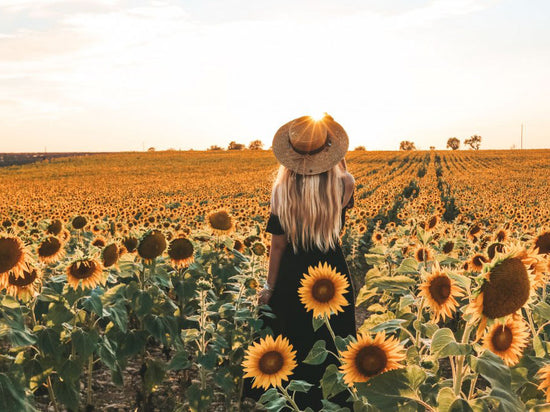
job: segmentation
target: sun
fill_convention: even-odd
[[[326,115],[326,112],[314,111],[310,116],[315,122],[320,121],[324,119]]]

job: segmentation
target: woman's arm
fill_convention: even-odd
[[[266,289],[262,289],[260,296],[260,303],[267,303],[275,285],[277,276],[279,269],[281,258],[286,248],[287,244],[286,234],[278,235],[273,234],[270,248],[269,261],[268,274],[267,279],[267,283],[271,290],[272,291],[267,291]]]

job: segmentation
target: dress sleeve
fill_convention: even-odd
[[[279,218],[278,216],[270,212],[270,216],[266,227],[266,232],[268,232],[276,235],[280,235],[285,233],[280,223]]]

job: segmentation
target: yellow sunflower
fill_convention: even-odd
[[[528,340],[529,336],[528,327],[523,319],[517,314],[507,318],[504,324],[500,324],[496,322],[491,326],[483,338],[483,347],[498,355],[502,358],[506,365],[512,366],[518,363],[524,349],[528,344]]]
[[[69,265],[66,270],[68,283],[73,289],[77,289],[81,280],[82,282],[82,288],[93,288],[100,284],[105,285],[106,279],[103,273],[103,268],[101,263],[94,259],[85,258],[76,260]]]
[[[541,367],[537,373],[537,377],[542,381],[537,388],[544,391],[546,396],[546,402],[550,404],[550,363],[542,367]]]
[[[25,263],[28,259],[29,252],[23,242],[18,237],[5,233],[0,235],[0,276],[9,273],[16,277],[22,277],[25,266]]]
[[[360,334],[356,342],[350,342],[345,350],[341,354],[342,365],[339,367],[344,375],[343,379],[348,386],[352,386],[356,382],[365,382],[374,376],[378,375],[387,371],[399,368],[405,366],[399,363],[405,359],[406,355],[403,347],[396,338],[390,338],[386,339],[385,331],[377,333],[374,338],[364,334]]]
[[[232,216],[225,210],[222,209],[208,214],[206,220],[211,229],[217,234],[226,234],[232,232],[235,228]]]
[[[484,332],[489,319],[492,323],[495,319],[510,315],[516,312],[526,305],[533,296],[535,291],[534,275],[527,265],[531,263],[533,254],[526,251],[518,242],[505,248],[505,253],[499,254],[488,264],[484,265],[483,272],[477,277],[482,286],[471,295],[475,296],[466,307],[464,314],[470,317],[469,323],[479,323],[476,336],[476,342],[480,339]]]
[[[419,246],[415,251],[415,259],[419,262],[424,262],[431,261],[433,258],[433,253],[431,249],[429,247]]]
[[[537,250],[539,254],[550,254],[550,231],[545,231],[547,232],[542,232],[535,238],[534,243],[534,247],[538,249]]]
[[[260,342],[253,343],[247,350],[242,364],[244,368],[245,375],[243,377],[250,377],[254,379],[251,387],[262,387],[267,390],[270,385],[279,386],[283,380],[287,380],[292,373],[297,364],[295,360],[296,352],[286,337],[279,336],[274,340],[272,336],[268,335],[265,339],[260,339]]]
[[[63,243],[57,237],[53,236],[49,236],[41,242],[37,250],[37,254],[39,258],[39,260],[47,264],[53,263],[58,261],[64,254]]]
[[[177,268],[183,268],[189,266],[194,260],[193,254],[194,252],[194,247],[190,240],[185,237],[179,237],[172,240],[169,246],[168,250],[168,254],[170,258],[173,265]]]
[[[442,321],[447,317],[451,317],[459,305],[455,298],[465,296],[462,288],[457,285],[455,281],[451,278],[442,270],[437,261],[435,260],[431,273],[426,273],[423,268],[423,272],[425,279],[423,283],[419,286],[420,291],[418,295],[425,298],[430,308],[434,313],[433,322],[437,323],[441,317]]]
[[[7,278],[5,286],[7,294],[20,299],[23,301],[27,301],[37,296],[39,293],[43,278],[41,270],[33,265],[26,264],[22,270],[23,275],[20,277],[15,277],[11,272]]]
[[[301,282],[301,286],[298,290],[301,302],[304,304],[306,311],[313,310],[313,317],[330,317],[331,313],[343,312],[342,307],[350,304],[343,295],[348,291],[349,283],[346,278],[326,262],[320,263],[315,267],[309,265],[308,270],[309,274],[305,274]]]

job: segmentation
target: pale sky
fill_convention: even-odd
[[[0,152],[37,151],[112,151],[141,150],[148,147],[203,150],[214,143],[224,147],[232,140],[245,144],[260,138],[268,149],[278,127],[296,117],[326,111],[347,130],[351,149],[362,144],[369,150],[397,150],[400,140],[413,140],[419,149],[444,148],[448,137],[466,138],[479,133],[483,139],[481,148],[508,149],[514,144],[519,147],[521,122],[525,122],[525,148],[550,148],[550,0],[245,0],[0,0]]]

